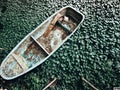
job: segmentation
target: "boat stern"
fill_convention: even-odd
[[[9,80],[14,78],[23,72],[23,69],[22,68],[14,58],[13,56],[9,56],[4,62],[2,62],[0,69],[0,74],[3,79]]]

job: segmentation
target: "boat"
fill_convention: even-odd
[[[16,78],[32,70],[41,64],[45,61],[70,37],[77,29],[84,19],[84,15],[83,14],[72,7],[71,6],[67,6],[65,7],[64,7],[52,15],[42,23],[35,29],[22,39],[16,46],[7,56],[2,62],[0,68],[0,74],[3,79],[7,80],[11,80]]]

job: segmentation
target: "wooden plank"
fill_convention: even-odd
[[[39,46],[41,48],[49,55],[49,51],[48,53],[47,50],[35,39],[32,35],[31,37]]]
[[[56,77],[54,80],[50,82],[47,86],[46,86],[41,90],[45,90],[53,84],[57,79]]]
[[[3,50],[3,48],[0,48],[0,50]]]
[[[22,56],[17,56],[16,54],[12,53],[12,55],[17,62],[23,70],[27,70],[28,68],[27,62],[25,60]],[[18,59],[19,59],[19,60],[18,61]],[[20,62],[20,60],[21,60],[21,61]]]
[[[92,87],[94,90],[100,90],[97,88],[89,82],[83,77],[82,76],[82,80]]]
[[[13,53],[12,55],[17,62],[23,70],[24,70],[24,69],[20,63],[18,62],[17,58]]]
[[[46,31],[43,35],[45,37],[47,37],[50,32],[54,27],[56,23],[63,15],[62,16],[59,12],[52,21],[50,25],[48,27]]]

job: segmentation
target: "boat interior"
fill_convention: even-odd
[[[66,8],[64,9],[53,16],[45,21],[42,25],[37,28],[25,38],[25,40],[18,45],[14,51],[7,57],[5,62],[4,62],[2,66],[2,70],[3,74],[7,77],[12,77],[24,72],[42,60],[43,60],[56,50],[57,50],[59,46],[63,44],[64,40],[74,31],[83,18],[83,16],[77,12],[70,8]]]

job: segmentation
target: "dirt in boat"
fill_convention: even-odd
[[[47,35],[44,36],[44,34],[39,38],[37,40],[46,50],[49,54],[50,53],[54,50],[58,48],[62,43],[63,41],[70,33],[69,34],[67,30],[64,29],[67,28],[69,31],[70,32],[72,33],[77,25],[74,21],[75,20],[73,20],[69,17],[65,16],[65,19],[67,20],[61,20],[61,18],[57,20],[61,22],[59,23],[62,25],[57,24],[57,21],[56,23],[52,29],[51,29],[49,33],[48,34],[48,29],[45,33],[47,33]],[[64,26],[65,28],[63,28]]]
[[[2,68],[3,68],[2,71],[3,72],[5,76],[10,77],[12,77],[22,72],[23,71],[19,64],[17,62],[12,55],[11,57],[10,55],[9,60],[7,60]]]

